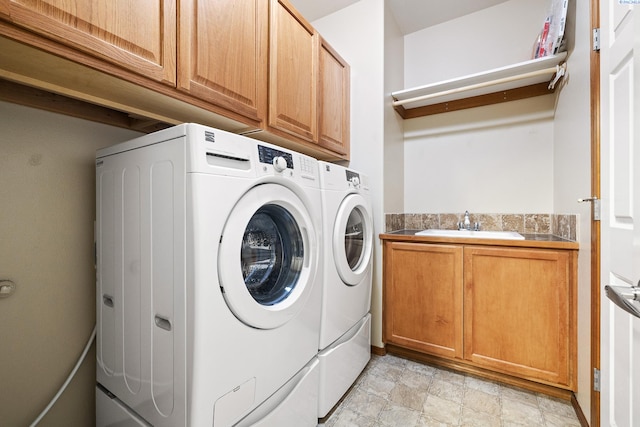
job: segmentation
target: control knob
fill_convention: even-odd
[[[281,172],[287,169],[287,161],[281,156],[277,156],[273,158],[273,164],[274,168],[277,172]]]
[[[355,188],[359,188],[360,184],[360,182],[359,177],[354,176],[354,177],[351,178],[351,182],[352,184]]]

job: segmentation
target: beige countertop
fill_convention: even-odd
[[[531,234],[519,233],[526,238],[523,240],[499,239],[450,237],[434,236],[417,236],[416,233],[422,230],[416,230],[407,229],[383,233],[379,234],[380,240],[391,241],[400,241],[420,243],[440,243],[449,244],[482,245],[518,247],[561,249],[568,249],[575,250],[579,249],[579,245],[576,241],[567,240],[551,234]]]

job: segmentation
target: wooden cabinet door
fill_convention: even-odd
[[[574,253],[570,251],[476,247],[466,246],[464,253],[464,358],[484,367],[523,378],[543,381],[575,390],[576,338],[575,325],[576,321],[575,304]]]
[[[182,0],[180,4],[178,87],[201,99],[238,113],[252,120],[261,121],[265,114],[266,105],[268,46],[268,3],[262,0]]]
[[[17,25],[58,42],[88,53],[137,73],[175,86],[176,80],[176,0],[141,0],[137,1],[121,0],[5,0],[0,3],[0,16]]]
[[[320,73],[319,116],[319,145],[346,156],[349,152],[350,122],[350,67],[326,41],[322,39],[320,46]]]
[[[271,0],[269,80],[269,102],[268,123],[270,127],[313,143],[317,143],[317,120],[318,36],[313,27],[285,0]]]
[[[453,358],[462,358],[462,326],[463,250],[461,246],[391,242],[384,243],[383,341],[426,353]]]

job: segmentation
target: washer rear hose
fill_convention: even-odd
[[[96,333],[96,328],[95,324],[92,333],[81,355],[76,364],[67,378],[61,387],[53,398],[46,407],[40,414],[33,423],[30,424],[30,427],[35,427],[44,417],[54,405],[66,389],[73,378],[84,361],[89,350],[95,339]]]

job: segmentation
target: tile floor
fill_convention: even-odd
[[[379,427],[386,426],[409,427],[446,427],[453,426],[486,427],[537,426],[552,427],[581,427],[575,412],[569,402],[457,373],[432,367],[390,355],[373,357],[346,397],[325,422],[324,427]]]

